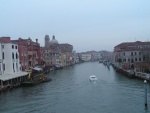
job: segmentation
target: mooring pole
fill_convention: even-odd
[[[54,72],[54,66],[53,68],[53,74]]]
[[[148,81],[144,80],[145,88],[145,107],[147,107],[147,82]]]

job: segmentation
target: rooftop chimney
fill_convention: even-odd
[[[38,39],[36,39],[36,43],[38,43]]]

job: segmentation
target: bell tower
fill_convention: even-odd
[[[45,35],[45,47],[48,47],[49,45],[50,39],[49,35]]]

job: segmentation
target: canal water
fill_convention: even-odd
[[[145,109],[144,104],[144,84],[142,80],[130,79],[118,73],[110,66],[109,68],[97,62],[89,62],[80,64],[68,67],[67,69],[58,70],[53,73],[48,74],[47,76],[51,77],[53,81],[49,82],[40,84],[32,87],[20,87],[2,94],[0,94],[0,113],[150,113],[150,98],[149,83],[148,86],[148,109]],[[96,75],[98,79],[96,82],[89,82],[89,75]]]

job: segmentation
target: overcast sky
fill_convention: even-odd
[[[9,36],[13,39],[18,39],[19,37],[26,38],[31,37],[32,40],[38,39],[41,46],[44,46],[44,37],[47,33],[52,39],[52,35],[56,35],[55,36],[59,43],[68,43],[72,45],[77,52],[82,52],[90,50],[94,50],[98,51],[103,50],[113,51],[114,47],[120,43],[124,42],[137,41],[150,41],[150,0],[0,0],[0,37],[5,36]]]

